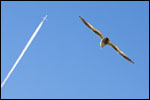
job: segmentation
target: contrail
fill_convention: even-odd
[[[43,24],[47,17],[47,15],[46,15],[41,22],[33,34],[28,42],[20,55],[16,61],[13,66],[4,80],[1,85],[1,89],[2,88],[12,73],[16,67],[16,66],[19,62],[28,48],[35,37]]]

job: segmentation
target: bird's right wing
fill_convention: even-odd
[[[104,38],[104,37],[100,31],[99,31],[90,24],[84,20],[81,16],[79,16],[80,18],[87,27],[88,27],[95,33],[102,39]]]
[[[128,56],[123,53],[116,45],[110,42],[107,44],[109,45],[114,49],[122,56],[129,61],[134,64],[134,62],[129,58],[128,57]]]

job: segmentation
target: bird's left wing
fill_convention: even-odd
[[[90,24],[84,20],[81,16],[79,16],[80,18],[87,27],[88,27],[95,33],[102,39],[104,38],[104,37],[101,32],[96,29]]]
[[[110,42],[107,44],[109,45],[113,48],[122,56],[129,61],[134,64],[134,62],[126,55],[114,44]]]

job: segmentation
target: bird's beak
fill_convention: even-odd
[[[100,44],[101,48],[102,48],[105,46],[101,45]]]
[[[104,44],[102,43],[100,43],[101,48],[105,47],[104,46]]]

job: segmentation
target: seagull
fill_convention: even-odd
[[[127,55],[126,56],[124,52],[119,49],[116,45],[109,41],[111,40],[107,37],[104,37],[102,33],[91,25],[91,24],[87,22],[80,16],[79,16],[83,23],[95,33],[99,36],[101,40],[100,44],[101,48],[102,48],[107,45],[111,46],[114,50],[115,50],[123,57],[129,61],[134,64],[134,63]]]

